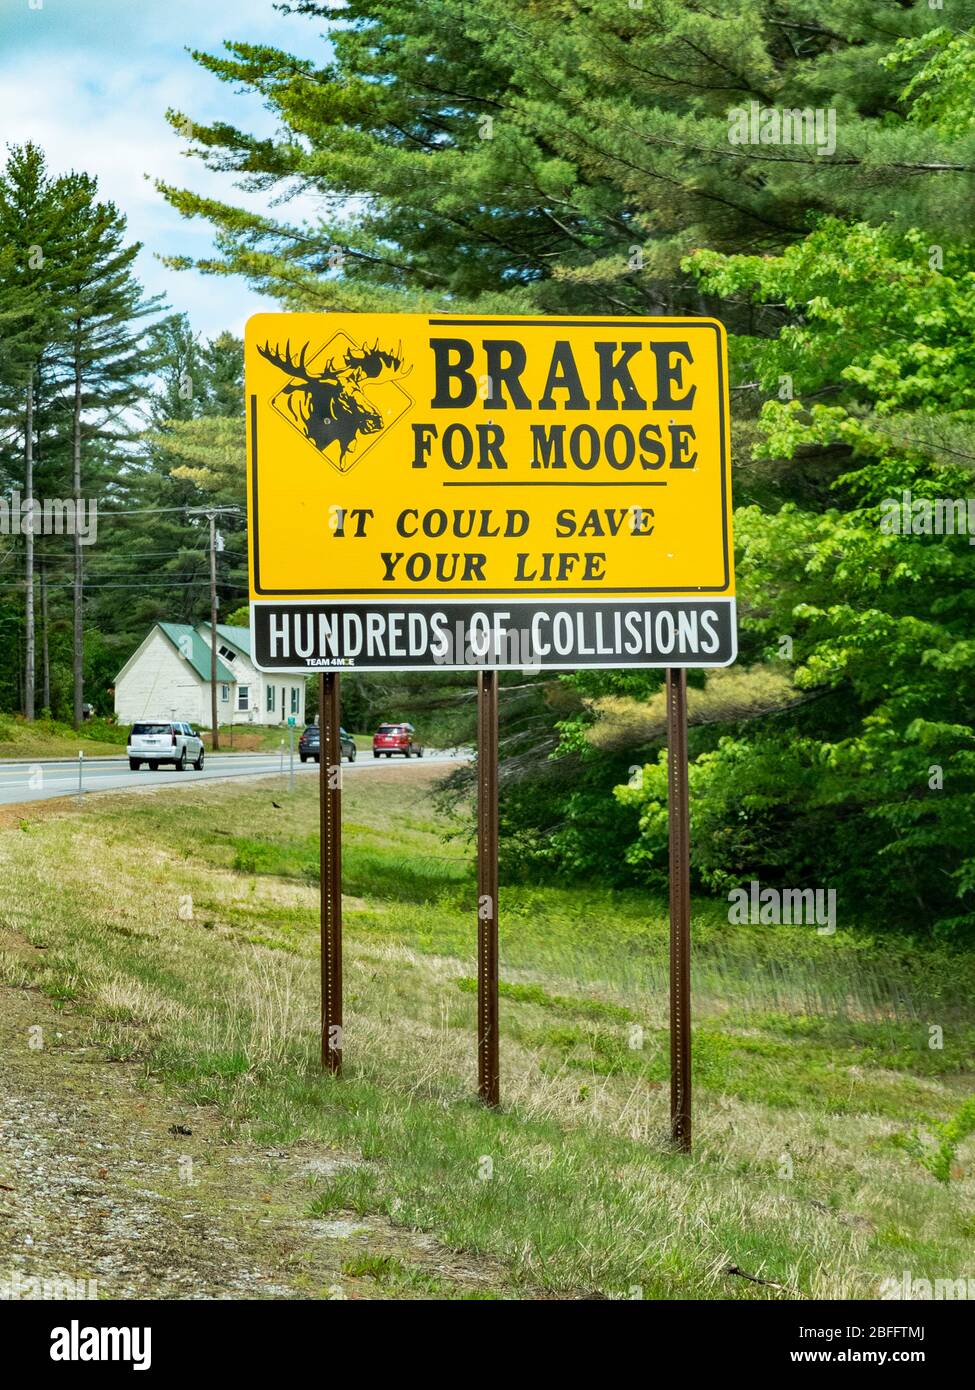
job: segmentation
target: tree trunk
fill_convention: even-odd
[[[217,645],[218,641],[217,624],[216,561],[216,548],[215,517],[212,512],[209,517],[210,535],[210,576],[211,598],[211,699],[212,751],[219,750],[219,737],[217,687]]]
[[[75,354],[74,389],[73,447],[73,495],[75,511],[73,595],[73,687],[74,693],[73,716],[74,727],[79,729],[83,721],[84,688],[83,683],[83,574],[80,526],[81,490],[81,431],[82,397],[80,341]],[[75,325],[79,332],[81,325]]]
[[[43,687],[42,702],[42,709],[50,714],[51,709],[48,604],[48,595],[46,575],[46,566],[42,559],[40,567],[42,634],[42,683]]]
[[[35,669],[36,665],[35,634],[34,579],[33,450],[34,414],[33,369],[27,387],[25,443],[25,499],[28,505],[25,545],[25,578],[26,590],[25,613],[25,649],[24,716],[29,721],[33,721],[35,716]]]

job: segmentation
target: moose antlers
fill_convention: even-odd
[[[391,353],[380,349],[378,337],[372,348],[364,347],[361,352],[347,352],[345,358],[346,370],[360,372],[368,378],[374,378],[380,375],[384,369],[398,373],[403,364],[402,343]],[[412,367],[402,374],[408,375]]]
[[[258,353],[273,365],[290,375],[301,378],[304,382],[310,382],[315,379],[311,374],[306,366],[306,355],[309,346],[307,342],[301,350],[300,357],[296,363],[292,358],[290,347],[290,340],[287,340],[284,358],[280,355],[277,344],[272,352],[268,341],[263,348],[258,347]]]
[[[322,370],[316,372],[307,365],[308,342],[303,346],[297,360],[291,355],[290,340],[286,343],[285,354],[281,355],[277,343],[272,351],[269,341],[257,349],[261,356],[288,375],[299,378],[302,382],[309,383],[329,378],[339,380],[348,376],[354,381],[364,376],[368,379],[376,379],[386,370],[398,373],[403,364],[402,345],[398,345],[395,352],[390,353],[380,348],[378,338],[372,347],[365,347],[360,351],[346,351],[344,367],[335,368],[334,360],[330,358]],[[403,375],[409,375],[410,367]]]

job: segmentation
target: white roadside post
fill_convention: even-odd
[[[78,789],[77,794],[79,797],[83,796],[83,771],[84,755],[83,750],[79,750],[78,757]]]

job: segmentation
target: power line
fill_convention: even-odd
[[[236,506],[216,507],[203,507],[198,504],[186,504],[181,506],[172,507],[137,509],[126,509],[115,511],[98,511],[98,519],[119,519],[129,516],[151,515],[169,513],[189,513],[203,516],[210,512],[227,515],[244,516],[244,510]]]
[[[94,553],[84,563],[85,574],[100,566],[109,566],[116,562],[131,561],[137,563],[147,560],[190,558],[208,555],[208,548],[187,547],[176,550],[155,552],[149,551],[112,551],[101,554]],[[42,551],[38,569],[43,568],[49,573],[55,572],[58,566],[71,565],[73,555],[52,555]],[[246,553],[223,550],[217,554],[234,564],[246,562]],[[0,566],[12,558],[20,559],[10,551],[0,557]]]
[[[85,593],[112,588],[137,589],[190,587],[203,583],[209,583],[209,576],[205,574],[191,580],[176,580],[153,583],[147,582],[131,584],[126,582],[110,582],[87,584],[83,586]],[[74,588],[74,581],[47,581],[48,588]],[[219,587],[240,592],[247,592],[247,585],[227,583]],[[23,581],[0,582],[1,589],[18,589],[22,587]]]
[[[106,563],[116,558],[140,561],[151,558],[172,558],[182,556],[208,555],[210,547],[182,547],[177,550],[160,551],[122,550],[113,550],[102,555],[94,552],[85,565]],[[57,564],[73,560],[73,554],[53,555],[42,548],[39,553],[45,563]],[[244,552],[218,551],[219,555],[232,559],[242,557]],[[15,555],[15,551],[11,550],[0,556],[0,564]]]
[[[112,561],[115,557],[106,557],[103,561],[85,565],[83,573],[95,575],[102,574],[112,574],[120,571],[124,573],[125,567],[121,564],[113,568]],[[137,564],[144,559],[150,558],[135,554],[118,557],[119,561],[127,561]],[[60,569],[55,565],[44,565],[44,570],[47,574],[55,576],[59,573],[66,573],[63,564]],[[243,565],[246,557],[240,555],[228,568],[232,569]],[[178,561],[180,552],[173,552],[169,558]],[[177,572],[182,566],[177,565],[172,572]],[[73,573],[71,566],[67,566],[67,572]]]

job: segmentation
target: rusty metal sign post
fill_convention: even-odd
[[[341,767],[339,675],[329,671],[320,676],[319,687],[320,855],[321,935],[321,1066],[337,1074],[341,1071],[343,1043],[341,847]]]
[[[689,820],[686,670],[668,668],[666,678],[668,777],[670,940],[671,1138],[679,1152],[691,1153],[691,1076]]]
[[[478,1086],[480,1098],[489,1106],[496,1107],[500,1102],[499,1035],[498,855],[499,849],[498,796],[498,672],[486,669],[478,674],[477,824],[477,905],[478,981],[477,1009],[478,1019]]]

